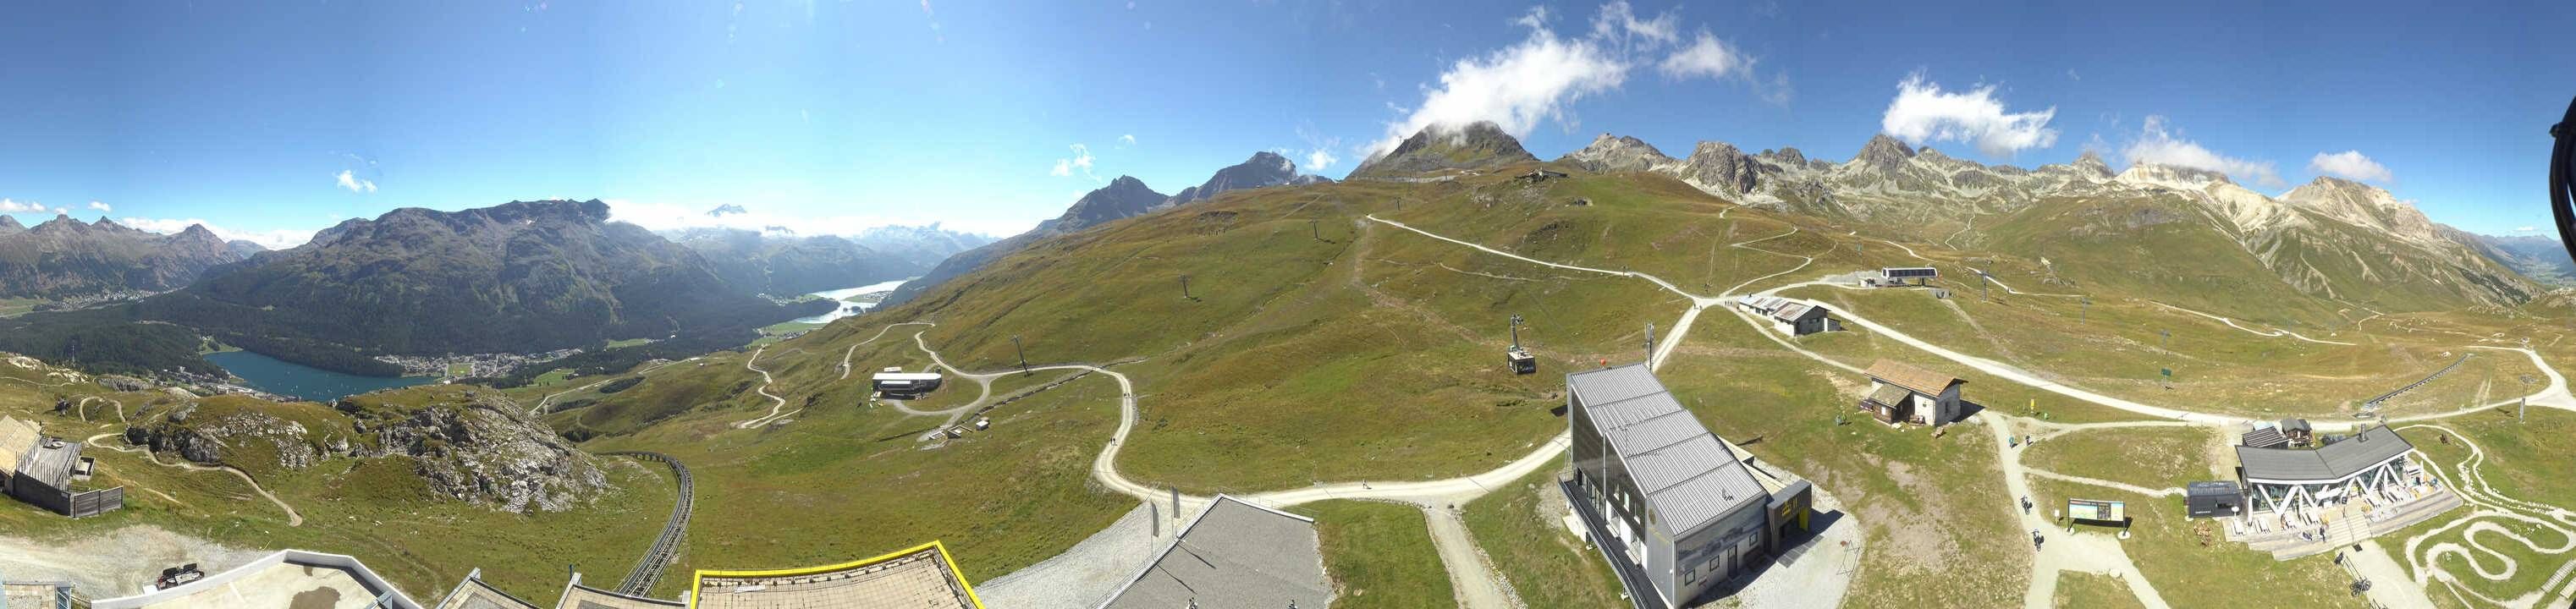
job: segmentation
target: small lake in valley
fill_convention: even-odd
[[[341,397],[386,389],[419,385],[437,381],[436,377],[377,377],[353,375],[325,370],[281,360],[249,351],[229,351],[204,355],[206,359],[245,381],[245,386],[262,391],[302,400],[329,402]]]

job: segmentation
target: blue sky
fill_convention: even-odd
[[[2576,90],[2576,51],[2562,40],[2576,25],[2576,4],[2531,0],[2462,8],[2449,3],[2001,3],[1988,6],[1758,2],[1691,4],[1344,2],[745,2],[735,3],[271,3],[247,7],[150,2],[23,3],[0,9],[0,209],[26,220],[62,209],[170,231],[200,220],[229,235],[286,244],[334,222],[407,206],[458,209],[540,197],[609,198],[622,218],[657,227],[707,221],[698,212],[731,202],[753,210],[744,220],[825,233],[928,222],[998,234],[1024,229],[1121,173],[1171,193],[1261,149],[1282,150],[1316,172],[1339,178],[1376,144],[1425,120],[1500,118],[1538,155],[1554,158],[1605,131],[1640,137],[1679,157],[1705,139],[1753,150],[1796,145],[1813,158],[1844,159],[1884,129],[1971,159],[2033,166],[2100,149],[2116,168],[2138,158],[2225,168],[2244,184],[2275,194],[2331,169],[2385,186],[2440,220],[2490,234],[2543,225],[2544,130]]]

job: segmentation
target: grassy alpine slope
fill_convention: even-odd
[[[486,580],[524,598],[551,598],[563,585],[562,563],[577,563],[592,580],[620,578],[663,526],[674,500],[667,469],[610,457],[597,460],[612,487],[582,507],[560,512],[512,513],[439,497],[410,469],[407,457],[325,459],[306,469],[279,468],[274,451],[252,442],[226,453],[224,462],[250,472],[262,487],[301,515],[301,525],[239,478],[226,472],[188,470],[153,463],[142,453],[93,448],[82,453],[100,461],[93,487],[125,486],[126,508],[97,517],[72,520],[14,501],[0,501],[0,531],[54,544],[101,538],[136,527],[163,530],[235,548],[260,551],[291,548],[356,555],[415,598],[435,598],[471,569],[483,568]],[[115,392],[88,382],[75,382],[0,363],[0,414],[39,422],[47,434],[75,439],[122,432],[117,405],[135,422],[166,416],[180,401],[162,392]],[[348,430],[347,418],[312,402],[280,404],[229,396],[200,400],[191,420],[209,420],[222,411],[258,411],[298,422],[313,434]],[[455,386],[423,386],[370,395],[378,403],[428,404],[450,399]],[[60,415],[52,410],[56,396],[89,404]],[[95,590],[92,597],[122,596],[139,590]],[[108,436],[99,443],[122,448],[123,439]],[[177,454],[163,454],[160,463],[184,462]],[[174,565],[132,565],[139,572]]]

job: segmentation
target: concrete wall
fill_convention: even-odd
[[[97,600],[92,603],[92,609],[137,609],[165,602],[223,585],[282,563],[343,569],[369,588],[387,593],[394,609],[425,609],[351,556],[295,550],[282,550],[252,561],[240,567],[209,575],[203,579],[173,588],[133,596]]]

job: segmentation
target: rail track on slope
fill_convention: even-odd
[[[2374,407],[2431,382],[2447,374],[2474,357],[2475,353],[2464,353],[2460,358],[2451,364],[2419,380],[2395,390],[2365,401],[2364,404]]]
[[[626,577],[620,582],[615,591],[626,595],[645,596],[663,575],[666,568],[673,563],[684,539],[692,508],[693,492],[693,480],[689,469],[676,459],[656,452],[638,451],[601,452],[605,456],[627,456],[662,462],[675,472],[677,483],[677,500],[665,528]]]

